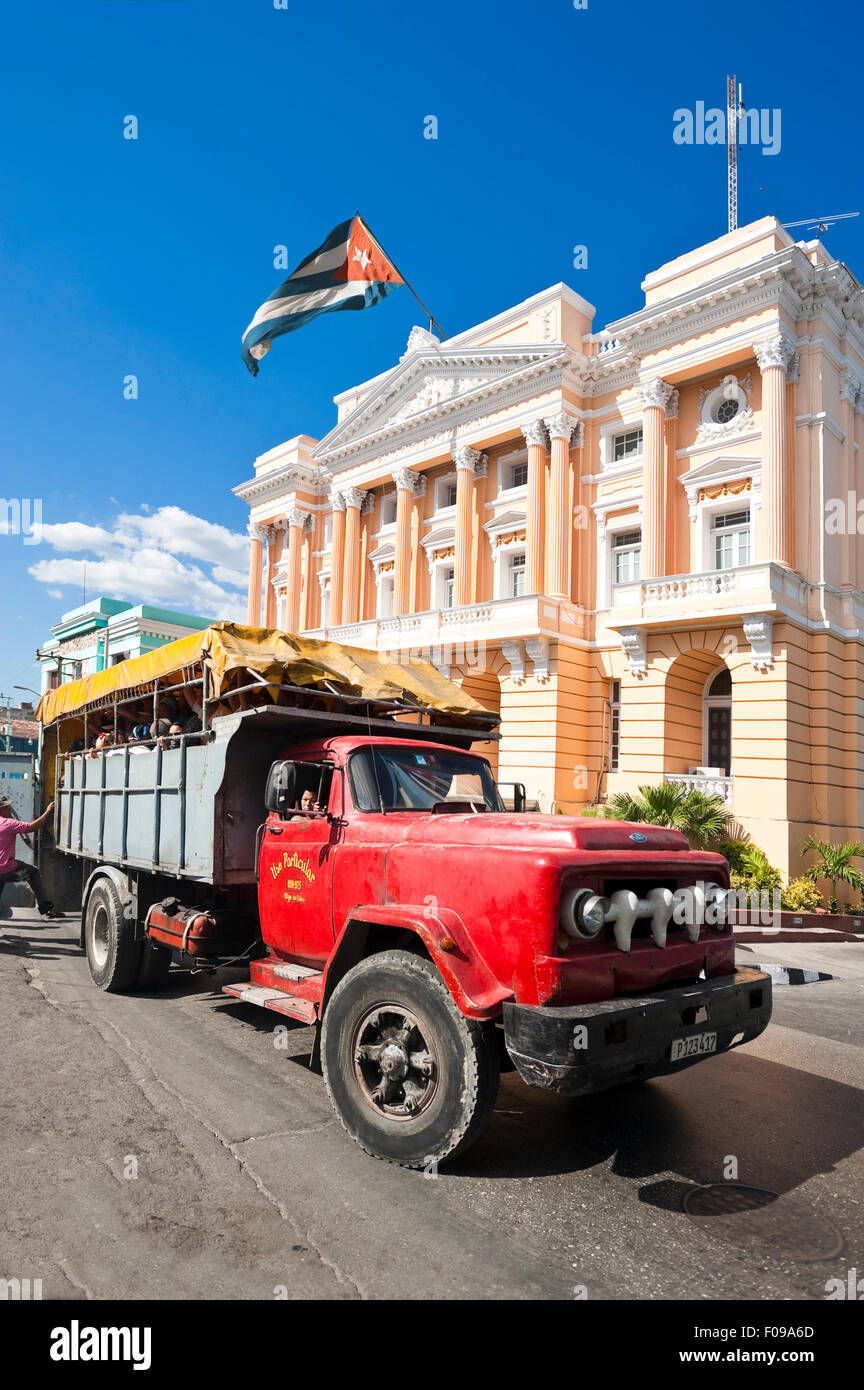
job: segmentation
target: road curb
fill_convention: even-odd
[[[753,968],[763,971],[770,976],[774,984],[796,985],[834,980],[838,977],[828,973],[797,967],[785,967],[775,964],[754,964]]]

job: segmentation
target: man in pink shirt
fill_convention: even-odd
[[[42,827],[53,813],[53,801],[41,816],[30,823],[20,822],[15,819],[12,805],[4,798],[0,803],[0,899],[6,882],[23,881],[28,883],[36,898],[38,910],[42,915],[52,919],[63,917],[63,913],[56,910],[52,902],[46,899],[36,866],[15,860],[16,838]]]

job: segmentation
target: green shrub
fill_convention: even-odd
[[[773,867],[764,852],[759,847],[748,842],[730,841],[717,846],[718,851],[726,857],[730,867],[730,881],[733,888],[749,892],[754,890],[770,892],[781,887],[782,877],[779,870]]]
[[[804,913],[816,911],[824,907],[824,899],[814,883],[805,877],[799,877],[791,880],[781,891],[781,905],[784,910]]]

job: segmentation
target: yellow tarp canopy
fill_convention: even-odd
[[[43,694],[35,716],[46,726],[58,718],[109,704],[112,694],[140,691],[144,697],[157,679],[164,690],[201,675],[205,663],[209,673],[209,697],[215,699],[251,682],[249,671],[254,671],[270,684],[261,687],[260,698],[249,692],[249,703],[267,703],[287,694],[274,689],[280,683],[323,689],[325,679],[343,693],[383,702],[405,699],[430,710],[444,713],[456,722],[489,728],[492,721],[484,707],[438,671],[431,663],[411,660],[395,663],[373,651],[289,634],[280,631],[221,622],[141,656],[133,658]]]

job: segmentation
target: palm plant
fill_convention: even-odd
[[[819,856],[819,861],[805,869],[804,877],[814,884],[819,880],[826,880],[832,885],[829,901],[829,912],[834,913],[838,911],[837,884],[843,882],[860,893],[864,892],[864,873],[850,861],[864,857],[864,843],[851,841],[838,845],[807,835],[801,846],[801,854],[813,852]]]
[[[703,849],[721,839],[729,832],[732,819],[731,813],[720,797],[694,788],[688,789],[677,783],[665,782],[659,784],[640,786],[636,795],[621,793],[612,796],[604,807],[604,814],[623,820],[675,828],[683,833],[694,849]]]

